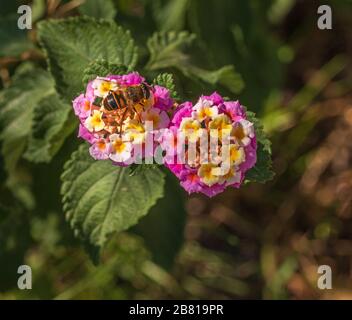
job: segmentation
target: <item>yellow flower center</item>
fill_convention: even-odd
[[[199,110],[198,117],[201,119],[203,119],[207,117],[211,117],[213,114],[212,109],[208,107],[204,107]]]
[[[243,140],[241,139],[245,138],[245,134],[243,128],[241,124],[236,124],[234,128],[232,133],[234,137],[235,137],[239,140]]]
[[[91,122],[93,127],[98,127],[103,124],[103,119],[102,121],[101,114],[99,113],[94,113],[92,117]]]
[[[191,141],[197,141],[197,140],[199,136],[199,130],[201,129],[201,125],[199,121],[191,119],[187,120],[185,120],[181,125],[182,132],[184,132],[187,138]]]
[[[239,160],[243,157],[243,151],[235,146],[231,146],[230,151],[230,160],[233,164],[233,162],[237,162]]]
[[[215,175],[214,173],[217,169],[218,168],[214,165],[210,164],[202,164],[198,170],[198,174],[202,182],[209,186],[211,186],[218,182],[219,180],[219,176]]]
[[[104,140],[99,140],[101,141],[98,141],[96,145],[97,145],[98,149],[102,151],[106,148],[106,144]]]
[[[124,142],[120,139],[116,139],[113,143],[112,146],[115,152],[117,153],[121,153],[125,150],[126,146]]]
[[[99,91],[104,94],[105,94],[112,90],[113,88],[113,84],[110,82],[103,81],[100,85],[99,87]]]
[[[85,100],[84,105],[83,107],[84,111],[89,111],[90,109],[90,102],[87,100]]]

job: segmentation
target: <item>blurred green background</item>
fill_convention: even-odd
[[[50,18],[61,18],[82,14],[112,19],[131,32],[139,47],[142,63],[149,61],[145,42],[156,31],[188,31],[196,35],[196,39],[185,51],[193,68],[190,72],[204,74],[204,69],[215,70],[226,65],[234,65],[237,77],[235,91],[228,87],[226,76],[213,83],[188,80],[182,68],[171,68],[180,97],[194,100],[200,94],[216,90],[222,94],[239,99],[263,121],[265,129],[272,141],[274,180],[264,185],[250,183],[239,190],[230,189],[213,199],[195,195],[186,198],[186,219],[182,242],[166,248],[152,237],[164,222],[146,217],[142,222],[150,234],[143,238],[137,235],[139,225],[131,232],[119,234],[110,241],[98,266],[94,266],[66,222],[61,208],[60,179],[63,164],[79,142],[72,134],[50,164],[36,165],[23,160],[18,168],[22,178],[21,187],[9,188],[8,178],[0,156],[0,299],[296,299],[352,299],[352,143],[352,2],[347,0],[314,1],[292,0],[146,0],[84,1],[36,0],[32,2],[7,0],[1,2],[0,31],[0,86],[5,89],[12,83],[14,71],[28,61],[45,68],[45,60],[36,40],[36,22]],[[17,29],[17,9],[20,3],[32,4],[34,28],[28,32]],[[20,291],[17,287],[17,267],[22,264],[31,265],[33,272],[33,289]],[[317,29],[317,8],[322,4],[331,5],[333,15],[333,30]],[[317,289],[318,265],[330,265],[333,271],[333,290]],[[174,264],[164,263],[163,256],[179,249]],[[180,216],[174,216],[175,228],[182,228],[184,217],[180,210]],[[146,248],[145,241],[158,252],[162,254],[156,257]],[[171,192],[165,202],[174,200]],[[164,237],[174,237],[171,230]]]

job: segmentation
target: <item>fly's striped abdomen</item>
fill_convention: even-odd
[[[110,92],[106,97],[103,102],[104,107],[107,111],[111,111],[125,108],[127,105],[125,97],[124,97],[122,92]]]

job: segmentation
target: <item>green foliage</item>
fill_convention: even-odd
[[[116,15],[116,9],[112,0],[85,0],[83,4],[79,7],[79,11],[81,14],[89,16],[100,19],[108,19],[113,20]]]
[[[150,57],[146,69],[154,70],[171,67],[176,67],[180,64],[188,62],[189,57],[182,50],[186,47],[190,45],[195,39],[195,35],[184,31],[181,32],[154,33],[152,37],[148,40],[147,45],[150,53]]]
[[[265,134],[263,126],[259,120],[255,117],[255,113],[247,111],[247,119],[253,123],[254,123],[255,131],[258,145],[257,154],[257,161],[255,166],[247,172],[246,177],[247,181],[264,183],[270,180],[274,177],[274,172],[272,171],[271,148],[271,143]]]
[[[183,243],[183,235],[186,218],[186,212],[184,202],[184,193],[179,186],[179,183],[173,175],[169,172],[166,173],[166,185],[164,197],[158,200],[157,204],[153,206],[147,216],[143,217],[139,223],[133,230],[133,231],[142,236],[146,244],[147,248],[151,251],[153,260],[158,264],[167,269],[172,267],[175,257]]]
[[[153,81],[153,84],[162,86],[168,89],[173,99],[179,99],[179,97],[176,91],[173,75],[168,73],[161,73],[163,74],[159,74]]]
[[[56,154],[63,144],[65,140],[73,131],[77,125],[74,117],[73,116],[72,108],[69,104],[62,102],[57,94],[53,94],[41,100],[40,104],[35,107],[34,111],[31,135],[29,140],[29,144],[24,156],[27,159],[34,162],[50,162],[54,155]]]
[[[187,77],[192,80],[197,79],[209,84],[214,85],[218,84],[223,86],[233,93],[237,93],[241,91],[244,85],[242,78],[235,70],[234,65],[228,65],[214,71],[208,71],[197,66],[192,63],[189,55],[184,52],[184,49],[190,45],[195,39],[195,35],[184,31],[180,32],[156,33],[148,40],[147,45],[150,53],[150,57],[146,68],[150,70],[156,70],[168,68],[175,68],[179,70]]]
[[[196,77],[200,79],[204,82],[215,86],[217,84],[221,85],[233,93],[237,93],[241,92],[244,87],[244,83],[242,78],[240,74],[236,72],[233,65],[228,65],[214,71],[210,71],[202,69],[193,65],[189,65],[182,68],[183,73],[189,77],[189,78]]]
[[[35,108],[40,108],[40,104],[43,99],[54,93],[54,82],[48,73],[41,69],[34,69],[18,74],[11,86],[1,92],[0,101],[0,139],[2,142],[2,154],[4,158],[7,171],[11,173],[15,170],[17,163],[28,144],[28,139],[31,134],[33,113]]]
[[[90,63],[84,71],[83,74],[83,85],[86,86],[88,82],[94,79],[98,76],[106,76],[110,74],[118,75],[119,74],[125,74],[127,71],[127,67],[123,65],[119,64],[114,64],[107,61],[103,59],[98,59],[100,60],[95,60]]]
[[[61,189],[63,209],[74,232],[81,239],[93,257],[97,256],[113,232],[119,233],[134,226],[133,231],[142,237],[155,262],[167,269],[171,268],[176,255],[182,244],[186,215],[183,191],[173,176],[167,175],[164,182],[164,174],[154,165],[134,165],[129,168],[115,167],[108,161],[96,161],[91,158],[86,146],[79,147],[65,164],[61,186],[58,177],[63,163],[75,147],[76,139],[67,139],[77,126],[78,121],[73,115],[71,100],[81,92],[88,82],[96,77],[111,74],[123,74],[141,68],[146,79],[154,79],[153,83],[166,87],[173,98],[182,101],[189,94],[193,99],[198,91],[225,90],[227,95],[240,93],[244,87],[244,78],[249,84],[249,90],[267,83],[268,70],[278,70],[274,49],[265,49],[270,42],[251,30],[251,23],[259,25],[247,2],[229,2],[219,7],[218,1],[206,0],[202,3],[188,0],[142,2],[136,9],[130,2],[117,2],[110,0],[86,0],[75,12],[85,16],[40,21],[35,25],[40,45],[46,58],[50,74],[41,68],[25,63],[20,64],[15,73],[9,66],[11,84],[0,92],[0,122],[1,160],[6,170],[7,186],[28,210],[48,211],[59,210],[53,203],[58,200],[58,190]],[[17,15],[13,15],[14,5],[0,20],[0,56],[21,56],[31,48],[36,54],[39,49],[30,41],[26,32],[17,28]],[[252,112],[248,112],[249,121],[254,121],[259,145],[257,165],[246,175],[249,181],[264,182],[272,178],[270,141],[266,137],[262,127]],[[136,39],[143,40],[139,49],[136,45],[130,33],[113,22],[117,12],[115,4],[121,13],[118,22],[134,29]],[[44,16],[45,4],[42,0],[34,0],[33,5],[33,21],[39,20]],[[47,226],[37,220],[34,235],[37,240]],[[257,80],[257,68],[260,63],[265,63],[265,77]],[[222,19],[211,24],[214,8],[220,10]],[[45,65],[41,53],[34,57],[39,67]],[[147,23],[140,24],[142,11],[148,19]],[[123,13],[134,7],[135,17]],[[49,193],[47,204],[43,199],[44,191]],[[137,51],[141,52],[141,60],[137,66]],[[52,248],[60,237],[55,234]],[[229,23],[234,14],[237,18]],[[0,221],[0,230],[5,225]],[[256,60],[258,51],[261,58]]]
[[[110,63],[127,65],[130,69],[135,66],[137,59],[137,49],[129,32],[124,30],[112,22],[101,20],[98,21],[87,17],[78,17],[61,20],[49,20],[38,23],[38,34],[40,42],[47,55],[50,70],[54,77],[58,91],[63,97],[69,101],[82,90],[82,74],[91,61],[98,59],[106,59]]]
[[[87,147],[83,145],[77,151],[73,153],[71,159],[66,163],[62,177],[62,187],[61,191],[63,196],[64,210],[69,221],[76,234],[81,237],[94,254],[105,244],[109,236],[115,232],[120,232],[127,229],[136,223],[142,216],[146,215],[148,211],[163,194],[164,179],[163,175],[158,169],[145,171],[138,175],[130,176],[128,168],[112,166],[110,161],[95,161],[89,155]]]

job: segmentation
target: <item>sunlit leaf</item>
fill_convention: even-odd
[[[163,194],[164,177],[160,170],[156,169],[146,170],[137,175],[130,176],[129,168],[111,165],[111,161],[97,161],[91,158],[85,145],[82,145],[77,151],[73,153],[71,159],[66,163],[62,179],[62,194],[65,213],[76,235],[80,237],[94,255],[103,247],[111,234],[125,230],[137,223],[140,218],[147,214],[149,210]]]
[[[112,63],[125,65],[130,68],[133,68],[137,60],[137,49],[129,32],[123,29],[112,22],[84,17],[75,17],[62,20],[46,20],[38,24],[38,34],[40,42],[47,55],[48,59],[49,68],[55,79],[57,88],[61,95],[70,101],[82,90],[82,79],[84,70],[93,60],[100,59],[104,59]]]
[[[123,74],[127,72],[127,67],[123,65],[110,63],[107,61],[103,59],[99,59],[91,62],[84,71],[83,74],[83,84],[86,85],[89,81],[94,79],[98,76],[104,76],[112,74],[114,75]]]

